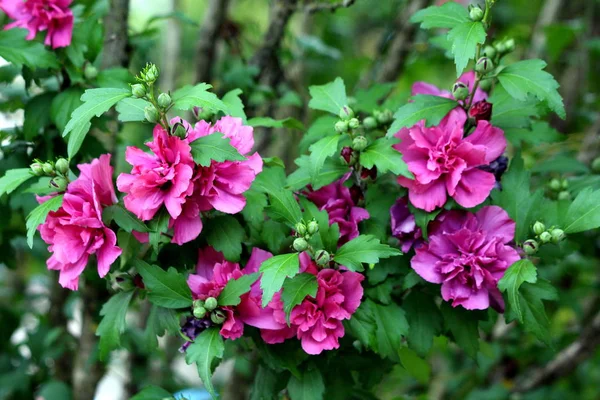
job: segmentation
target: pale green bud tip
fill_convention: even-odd
[[[207,310],[205,307],[199,306],[201,307],[196,307],[193,309],[193,313],[194,317],[199,319],[204,318],[207,312]]]
[[[84,71],[84,75],[87,80],[92,80],[96,78],[98,74],[98,69],[91,64],[89,64],[85,67]]]
[[[226,320],[226,316],[222,311],[218,310],[211,313],[211,321],[216,324],[221,324]]]
[[[348,121],[348,125],[350,129],[357,129],[360,125],[360,121],[356,118],[352,118]]]
[[[144,114],[145,118],[148,122],[155,123],[158,121],[158,116],[159,118],[158,112],[154,106],[150,105],[146,106],[144,110]]]
[[[143,84],[135,84],[131,86],[132,95],[137,98],[142,98],[146,96],[146,90]]]
[[[47,175],[52,175],[56,172],[54,172],[54,168],[51,163],[45,162],[47,163],[42,164],[42,168],[44,173]]]
[[[523,244],[523,249],[526,254],[531,255],[536,254],[539,248],[539,244],[536,240],[531,239],[526,241]]]
[[[385,110],[377,112],[374,115],[378,122],[382,124],[386,124],[392,121],[393,119],[393,114],[389,109],[385,109]]]
[[[539,235],[546,231],[546,227],[545,226],[542,222],[538,221],[536,221],[533,226],[533,232],[537,235]]]
[[[569,183],[567,179],[562,179],[561,182],[561,188],[564,190],[568,189],[569,185]]]
[[[349,106],[346,105],[342,107],[339,113],[339,115],[340,119],[344,120],[348,120],[354,117],[354,115],[355,115],[353,111]]]
[[[142,73],[142,78],[148,83],[152,83],[156,81],[159,75],[159,72],[157,67],[153,64],[148,64],[145,69]]]
[[[363,124],[366,129],[371,130],[376,128],[378,124],[376,119],[374,117],[368,116],[370,117],[366,117],[363,121]]]
[[[549,183],[549,188],[555,191],[559,191],[561,188],[561,182],[557,179],[552,179]]]
[[[295,225],[295,229],[296,233],[300,236],[304,236],[307,232],[307,227],[304,223],[300,222]]]
[[[368,140],[363,136],[358,136],[353,139],[352,145],[352,149],[356,151],[361,151],[365,150],[368,145]]]
[[[549,232],[545,231],[546,232],[542,232],[539,236],[540,241],[543,243],[547,243],[551,241],[552,240],[552,236]]]
[[[204,305],[204,300],[203,300],[197,299],[199,300],[194,300],[193,303],[193,308],[203,307]]]
[[[571,197],[570,193],[567,191],[561,191],[560,193],[559,191],[558,198],[560,200],[569,200]]]
[[[31,163],[30,167],[34,175],[39,176],[43,175],[44,173],[43,167],[41,163],[36,162],[32,164]]]
[[[157,101],[160,107],[165,108],[169,107],[170,106],[172,101],[170,95],[166,93],[161,93],[158,97]]]
[[[331,260],[330,254],[325,250],[319,250],[315,255],[315,262],[320,266],[326,266]]]
[[[68,173],[69,169],[69,162],[64,158],[60,158],[56,161],[55,166],[55,168],[59,173],[64,175]]]
[[[334,127],[336,132],[343,133],[347,132],[349,127],[349,125],[347,121],[337,121]]]
[[[507,52],[511,52],[515,50],[515,43],[514,39],[510,38],[505,41],[505,47]]]
[[[484,54],[491,59],[492,59],[497,55],[497,51],[496,50],[493,46],[487,45],[484,49]]]
[[[477,5],[470,7],[469,15],[471,19],[472,20],[477,22],[482,20],[484,16],[484,11]]]
[[[312,220],[308,223],[307,228],[307,230],[308,234],[312,235],[317,233],[319,230],[319,226],[316,220]]]
[[[467,86],[462,82],[456,82],[453,87],[452,92],[453,95],[455,99],[460,100],[465,100],[469,95],[469,90]]]
[[[204,309],[205,307],[208,311],[212,311],[217,308],[218,303],[217,300],[213,297],[209,297],[205,300]]]
[[[494,68],[493,62],[487,57],[481,57],[477,62],[475,68],[478,73],[482,75],[484,75],[490,73]]]
[[[551,231],[552,240],[554,243],[558,243],[563,240],[564,240],[566,236],[563,230],[558,228],[556,228]]]
[[[51,180],[50,183],[51,187],[55,188],[58,192],[66,190],[68,183],[67,179],[63,177],[59,176]]]
[[[308,242],[303,238],[296,238],[293,243],[293,247],[295,251],[300,252],[307,250],[308,246]]]

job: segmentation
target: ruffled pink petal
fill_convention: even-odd
[[[496,182],[494,175],[491,173],[477,169],[477,167],[463,173],[459,184],[456,188],[456,192],[452,197],[456,200],[458,204],[466,208],[474,207],[482,203],[488,197]]]

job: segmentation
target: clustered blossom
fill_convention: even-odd
[[[102,223],[102,213],[103,207],[115,204],[117,200],[112,181],[113,169],[110,165],[110,155],[106,154],[90,163],[77,165],[81,173],[79,177],[68,185],[62,205],[57,211],[49,213],[45,222],[39,228],[43,240],[49,245],[48,250],[53,253],[47,262],[48,269],[60,271],[59,281],[60,285],[72,290],[78,290],[79,277],[86,266],[91,255],[96,254],[98,275],[103,278],[108,272],[111,265],[121,253],[121,249],[116,246],[116,234]],[[41,202],[49,199],[41,198]]]
[[[408,207],[408,200],[406,196],[398,199],[390,209],[392,235],[397,239],[398,239],[402,252],[406,253],[413,247],[418,247],[423,242],[421,229],[417,227],[415,217],[410,211]]]
[[[429,242],[416,249],[416,254],[411,261],[412,268],[427,282],[441,284],[441,293],[444,301],[451,301],[454,307],[461,306],[467,309],[486,309],[491,306],[500,312],[504,311],[504,302],[497,285],[508,267],[520,259],[518,252],[508,244],[514,239],[515,224],[504,210],[496,206],[487,206],[475,213],[454,210],[445,212],[429,225]]]
[[[0,9],[15,21],[5,26],[5,30],[17,27],[29,30],[26,40],[33,40],[38,32],[47,31],[44,44],[56,48],[65,47],[71,45],[74,18],[72,11],[68,8],[73,0],[0,0]]]
[[[243,193],[249,189],[256,176],[262,169],[262,158],[256,153],[249,155],[254,143],[252,127],[244,126],[240,118],[225,116],[213,125],[201,120],[193,127],[184,121],[179,121],[187,129],[187,137],[181,138],[171,135],[158,124],[154,130],[154,140],[146,144],[153,152],[147,153],[135,147],[127,147],[126,159],[133,167],[130,174],[121,174],[117,181],[118,190],[127,194],[124,198],[125,206],[139,218],[145,221],[151,220],[164,205],[170,217],[169,227],[174,229],[173,243],[182,244],[194,239],[201,233],[203,224],[199,213],[213,209],[230,214],[239,213],[245,207],[245,199]],[[196,165],[192,157],[190,144],[198,138],[216,133],[221,132],[239,152],[248,158],[242,161],[213,162],[207,167]]]

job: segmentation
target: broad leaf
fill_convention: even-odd
[[[404,176],[410,179],[415,178],[409,170],[400,153],[391,146],[399,142],[398,140],[392,139],[380,138],[367,147],[360,155],[360,164],[364,167],[369,169],[376,165],[378,172],[383,173],[390,171],[394,174]]]
[[[415,23],[420,23],[420,27],[424,29],[441,28],[447,28],[451,29],[458,25],[470,21],[469,16],[465,7],[460,4],[453,2],[448,2],[440,6],[432,6],[418,11],[410,18],[410,22]]]
[[[192,150],[192,156],[195,162],[205,167],[210,166],[212,160],[219,162],[230,161],[242,161],[246,159],[244,156],[239,153],[237,149],[230,144],[230,139],[226,137],[220,132],[215,132],[215,133],[195,139],[190,145]]]
[[[131,98],[126,98],[118,102],[116,106],[116,110],[118,113],[118,120],[124,122],[138,122],[145,121],[145,108],[151,104],[147,101],[143,99],[136,98],[130,97]]]
[[[102,217],[103,221],[107,224],[112,220],[114,220],[120,228],[130,233],[133,231],[135,231],[143,233],[148,232],[148,228],[143,222],[138,219],[131,213],[120,205],[116,204],[105,208],[102,213]]]
[[[337,252],[334,257],[334,261],[352,271],[363,271],[362,263],[378,263],[381,258],[387,258],[403,254],[397,249],[393,248],[386,244],[382,244],[378,239],[370,235],[361,235],[356,238],[344,244]]]
[[[568,208],[566,216],[564,217],[563,228],[567,234],[580,232],[593,229],[600,227],[600,190],[594,190],[590,188],[586,188],[580,192]]]
[[[345,325],[349,327],[351,332],[356,338],[360,340],[363,345],[373,350],[377,350],[376,330],[377,328],[375,316],[372,307],[373,303],[369,301],[363,301],[358,308],[349,321],[345,321]]]
[[[215,218],[207,222],[205,234],[208,243],[218,251],[222,252],[226,259],[230,261],[239,261],[242,250],[242,242],[245,236],[245,230],[233,216],[226,215]]]
[[[47,216],[50,211],[54,211],[58,210],[61,206],[63,201],[63,195],[59,195],[52,198],[48,200],[41,204],[31,211],[27,217],[26,223],[27,233],[27,242],[30,248],[34,247],[33,246],[33,238],[36,231],[39,225],[45,222]]]
[[[298,253],[286,254],[278,255],[264,261],[260,267],[260,271],[262,274],[260,286],[263,291],[262,300],[263,309],[271,301],[275,293],[279,291],[282,287],[286,277],[292,277],[299,273],[299,258]]]
[[[71,87],[66,90],[56,95],[52,101],[51,105],[50,116],[52,121],[61,132],[64,130],[74,110],[78,108],[83,103],[80,99],[84,92],[83,88],[77,87]]]
[[[493,91],[488,100],[493,106],[493,110],[491,123],[495,126],[499,127],[503,129],[528,127],[531,123],[531,117],[539,117],[538,103],[532,95],[521,101],[515,100],[503,87],[498,85]]]
[[[452,43],[452,51],[454,55],[454,59],[456,66],[457,77],[460,76],[470,60],[475,58],[477,46],[484,43],[486,39],[486,32],[481,22],[467,21],[455,26],[448,34],[448,38]]]
[[[177,335],[181,328],[179,318],[175,310],[157,306],[153,304],[146,322],[146,327],[143,334],[146,350],[150,353],[158,347],[158,343],[157,336],[162,336],[166,333],[174,335]]]
[[[305,128],[302,122],[294,118],[289,117],[284,119],[278,120],[273,119],[268,117],[256,117],[249,119],[247,125],[255,127],[280,128],[284,128],[302,130]]]
[[[393,137],[401,128],[414,126],[419,121],[424,120],[426,126],[438,125],[442,119],[454,108],[459,104],[454,100],[432,95],[417,95],[412,97],[412,101],[399,108],[394,115],[394,121],[387,132],[387,137]]]
[[[325,387],[322,375],[318,369],[314,368],[314,369],[304,371],[299,379],[293,375],[291,377],[287,387],[291,400],[322,400],[325,391]]]
[[[217,298],[219,306],[237,306],[241,301],[240,296],[249,292],[252,284],[257,281],[259,277],[259,273],[251,273],[253,274],[244,275],[236,279],[230,279]]]
[[[410,327],[408,335],[408,342],[411,348],[415,350],[420,356],[426,356],[432,346],[434,337],[440,333],[442,328],[443,322],[442,316],[433,298],[421,292],[413,291],[403,302],[402,304],[407,313],[407,317]]]
[[[14,29],[4,30],[0,31],[0,57],[8,61],[18,65],[24,64],[33,69],[38,68],[55,68],[59,65],[55,54],[50,51],[41,43],[25,39],[28,33],[27,29]]]
[[[15,190],[22,184],[34,176],[30,168],[21,168],[15,169],[7,170],[4,176],[0,177],[0,197],[4,194],[10,194]]]
[[[111,297],[102,307],[100,314],[103,318],[97,328],[96,335],[100,337],[99,344],[99,358],[105,361],[110,351],[120,347],[121,343],[121,337],[125,331],[126,325],[125,317],[130,303],[135,291],[128,291],[126,292],[120,292]]]
[[[286,223],[289,226],[293,228],[302,218],[302,214],[300,208],[291,191],[282,189],[268,193],[270,205],[267,208],[267,214],[272,218],[277,221]]]
[[[310,86],[309,89],[311,99],[308,106],[313,109],[326,111],[336,115],[337,116],[340,112],[342,108],[348,104],[344,82],[339,76],[332,82],[325,84],[326,85]]]
[[[410,375],[414,377],[418,381],[422,384],[427,384],[429,381],[431,373],[431,369],[428,363],[417,355],[416,353],[409,348],[405,347],[401,347],[398,352],[399,357],[402,365]]]
[[[235,89],[228,92],[223,96],[222,101],[226,106],[228,110],[227,115],[234,117],[241,118],[244,124],[247,125],[247,118],[244,109],[244,105],[240,97],[242,93],[242,89]]]
[[[301,157],[295,160],[295,161],[299,168],[287,177],[287,186],[293,190],[299,190],[310,184],[314,190],[316,190],[333,182],[348,172],[348,166],[333,158],[326,159],[324,164],[318,173],[317,177],[313,179],[311,175],[311,163],[309,155],[302,155]]]
[[[212,374],[217,362],[223,357],[224,349],[224,342],[222,337],[219,332],[219,328],[213,327],[202,332],[187,349],[185,358],[187,364],[196,363],[199,375],[205,387],[214,400],[218,398],[211,380]]]
[[[398,351],[401,345],[402,337],[407,335],[409,331],[409,325],[405,316],[405,311],[395,304],[391,304],[386,306],[376,304],[376,303],[369,301],[375,318],[376,326],[377,353],[384,357],[386,357],[393,361],[398,361]]]
[[[187,284],[185,276],[172,267],[166,271],[155,265],[151,265],[141,260],[135,260],[134,265],[142,277],[145,286],[148,292],[148,298],[152,303],[165,308],[182,308],[191,306],[193,301],[191,291]]]
[[[531,261],[527,259],[523,259],[518,261],[510,266],[505,272],[503,277],[498,282],[498,289],[503,292],[507,293],[509,302],[518,319],[522,323],[523,321],[523,315],[519,299],[519,289],[524,282],[535,283],[537,280],[537,270]]]
[[[302,273],[290,278],[286,279],[283,285],[283,289],[281,297],[288,322],[289,323],[290,314],[294,307],[300,304],[308,296],[315,297],[318,289],[318,283],[315,275],[308,273]]]
[[[472,310],[467,310],[461,307],[453,307],[447,302],[443,302],[440,309],[444,318],[446,328],[452,333],[455,341],[461,349],[467,353],[471,358],[475,358],[479,349],[479,322],[482,314]]]
[[[227,105],[223,101],[219,100],[215,94],[208,91],[212,86],[205,83],[201,83],[194,86],[189,85],[175,91],[172,96],[174,109],[186,111],[190,110],[194,107],[200,107],[209,109],[215,112],[220,111],[227,113],[228,109]]]
[[[40,131],[50,124],[51,116],[50,118],[51,110],[51,103],[56,94],[55,92],[49,92],[47,93],[43,93],[32,98],[29,101],[26,105],[24,111],[24,115],[23,132],[26,140],[31,140],[40,133]]]
[[[311,180],[316,181],[323,166],[327,158],[333,156],[337,151],[339,141],[342,137],[339,135],[334,135],[323,138],[310,146],[310,166]]]

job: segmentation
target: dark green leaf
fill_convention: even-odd
[[[418,381],[423,384],[427,384],[429,381],[431,373],[431,369],[427,362],[418,356],[415,352],[410,349],[406,347],[401,347],[398,352],[401,364],[411,376],[412,376]]]
[[[165,308],[182,308],[191,306],[193,301],[191,291],[187,284],[185,276],[172,267],[166,271],[157,266],[148,264],[141,260],[135,260],[134,265],[142,277],[145,286],[148,292],[148,298],[152,303]]]
[[[76,109],[83,103],[80,99],[84,92],[83,88],[77,87],[71,87],[66,90],[56,95],[52,101],[50,113],[51,119],[61,133],[65,128],[70,119],[71,115],[75,109]]]
[[[395,304],[391,304],[386,306],[379,305],[369,301],[375,319],[376,325],[377,353],[394,361],[399,359],[398,354],[401,344],[402,336],[406,336],[409,331],[409,325],[406,319],[404,310]]]
[[[201,137],[195,140],[190,144],[194,161],[202,166],[209,166],[212,160],[219,162],[230,161],[242,161],[246,159],[244,156],[239,153],[237,149],[230,144],[230,139],[226,137],[220,132],[214,132],[216,133]]]
[[[30,168],[20,168],[18,169],[12,169],[6,171],[5,175],[0,178],[0,197],[4,194],[10,194],[15,190],[22,184],[34,176],[32,173]]]
[[[391,146],[400,142],[399,140],[393,139],[380,138],[367,147],[360,155],[360,164],[364,167],[369,169],[376,165],[378,172],[383,173],[390,171],[394,174],[404,176],[410,179],[415,178],[409,170],[400,153]]]
[[[361,235],[356,238],[344,244],[333,257],[336,262],[352,271],[363,271],[362,263],[378,263],[380,258],[387,258],[402,254],[399,250],[391,247],[386,244],[382,244],[377,238],[369,235]]]
[[[325,137],[310,146],[310,166],[311,180],[316,181],[327,158],[333,156],[337,151],[339,141],[341,137],[340,135],[332,135],[334,136]]]
[[[215,112],[219,111],[228,112],[228,107],[223,101],[219,100],[215,94],[208,91],[212,86],[205,83],[201,83],[194,86],[189,85],[175,91],[172,96],[174,109],[186,111],[190,110],[194,107],[199,107],[206,108]]]
[[[37,394],[35,398],[37,400],[52,400],[56,399],[65,400],[72,400],[72,391],[68,385],[61,381],[52,380],[44,383]]]
[[[475,58],[476,54],[477,45],[485,43],[486,37],[486,32],[483,26],[482,22],[467,21],[453,27],[448,34],[448,38],[452,43],[452,49],[456,66],[457,77],[460,76],[470,60]]]
[[[280,128],[284,128],[302,130],[304,129],[304,125],[298,120],[294,118],[289,117],[284,119],[278,120],[273,119],[268,117],[255,117],[248,120],[248,125],[255,127]]]
[[[230,279],[217,298],[219,306],[237,306],[241,301],[240,296],[250,291],[251,286],[259,277],[259,273],[251,273],[253,274],[244,275],[236,279]]]
[[[132,400],[169,400],[174,398],[171,393],[159,387],[155,386],[147,386],[141,391],[129,399]]]
[[[461,349],[467,353],[471,358],[475,358],[479,349],[479,330],[478,326],[480,317],[480,314],[472,310],[467,310],[461,307],[457,307],[453,308],[450,304],[443,301],[440,309],[444,318],[446,328],[452,333],[455,341]]]
[[[23,132],[26,140],[31,140],[40,133],[41,130],[50,124],[51,105],[52,101],[56,94],[53,92],[40,94],[34,97],[25,105],[24,115]]]
[[[176,335],[180,329],[180,325],[179,318],[175,310],[157,306],[153,304],[146,322],[146,327],[144,333],[144,340],[147,352],[150,353],[158,348],[158,343],[157,336],[163,336],[165,332],[174,335]]]
[[[270,205],[267,209],[267,214],[272,218],[277,221],[286,223],[289,226],[293,228],[297,222],[301,221],[302,215],[300,208],[291,191],[281,189],[276,191],[268,192]]]
[[[299,165],[299,168],[287,177],[287,186],[293,190],[298,190],[303,188],[309,184],[311,184],[313,189],[316,190],[333,182],[349,171],[348,166],[343,164],[338,160],[331,158],[327,159],[315,179],[312,179],[311,172],[310,156],[304,155],[294,161]]]
[[[242,93],[242,89],[235,89],[226,93],[223,97],[223,102],[226,106],[228,110],[227,115],[240,118],[242,119],[244,124],[247,124],[247,118],[244,109],[244,105],[240,97]]]
[[[27,217],[26,223],[27,233],[27,242],[30,248],[34,247],[33,246],[33,238],[36,231],[39,225],[45,222],[47,216],[50,211],[54,211],[58,210],[61,206],[63,201],[63,195],[59,195],[52,198],[48,200],[41,204],[31,211]]]
[[[207,223],[205,234],[208,243],[218,251],[222,252],[226,259],[230,261],[239,261],[242,250],[242,242],[245,236],[245,231],[236,218],[226,215],[214,218]]]
[[[350,329],[352,334],[364,344],[367,347],[377,351],[376,331],[377,327],[374,312],[372,308],[373,303],[370,301],[363,301],[358,308],[349,321],[346,322]]]
[[[318,369],[307,370],[303,372],[300,378],[293,376],[291,377],[287,387],[291,400],[322,400],[325,391],[325,387],[321,373]]]
[[[187,349],[185,358],[187,364],[196,363],[200,378],[208,391],[214,399],[218,398],[211,380],[212,374],[217,363],[222,359],[224,351],[224,342],[219,332],[219,328],[214,327],[204,330]]]
[[[348,104],[344,82],[339,76],[334,81],[324,85],[314,86],[310,86],[309,89],[311,99],[308,106],[313,109],[326,111],[336,115],[337,116],[340,112],[342,108]]]
[[[308,273],[302,273],[291,278],[287,278],[284,282],[282,287],[283,289],[281,297],[288,322],[289,323],[290,314],[294,307],[300,304],[308,296],[315,297],[318,289],[318,284],[315,275]]]
[[[131,213],[125,209],[120,205],[117,204],[112,206],[106,207],[103,211],[103,220],[105,220],[105,215],[109,217],[110,220],[114,220],[120,228],[124,230],[129,233],[135,231],[143,233],[148,232],[148,228],[143,222],[139,220]]]
[[[600,190],[592,190],[590,187],[581,191],[574,200],[569,207],[563,223],[564,230],[567,234],[580,232],[593,229],[600,227]]]
[[[263,309],[272,299],[274,294],[282,288],[285,278],[295,276],[299,271],[299,258],[298,253],[286,254],[278,255],[264,261],[260,267],[260,271],[262,274],[260,286],[263,291],[262,301]]]
[[[129,291],[125,292],[120,292],[112,296],[102,307],[100,314],[103,318],[97,328],[96,335],[100,337],[99,344],[99,356],[101,360],[105,360],[110,352],[115,349],[120,347],[121,343],[121,337],[125,331],[126,325],[125,319],[128,308],[133,296],[134,291]]]
[[[54,68],[58,67],[58,62],[55,54],[47,50],[43,44],[38,42],[24,39],[28,33],[27,29],[13,28],[14,29],[0,31],[0,56],[9,62],[19,65],[23,64],[33,69],[38,68]]]
[[[439,124],[442,119],[454,108],[459,104],[454,100],[432,95],[417,95],[412,97],[412,101],[399,108],[394,115],[394,121],[387,133],[387,137],[391,137],[397,133],[402,127],[411,127],[421,120],[425,120],[426,127]]]
[[[507,293],[509,302],[518,319],[522,324],[523,320],[523,315],[519,300],[519,289],[524,282],[535,283],[537,280],[537,270],[531,261],[527,259],[523,259],[518,261],[510,266],[505,272],[503,277],[498,282],[498,289],[503,292]]]
[[[417,291],[412,291],[402,304],[405,309],[410,328],[408,335],[408,342],[411,348],[415,350],[420,356],[426,356],[432,346],[434,336],[438,335],[442,328],[443,321],[442,316],[435,302],[433,297]]]

